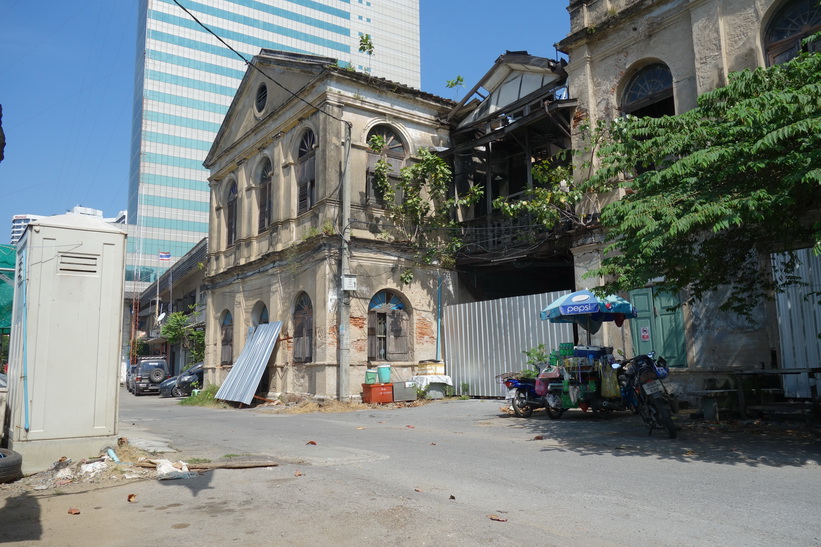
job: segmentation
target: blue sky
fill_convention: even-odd
[[[0,96],[6,140],[5,159],[0,164],[0,243],[8,243],[12,215],[23,213],[49,215],[62,213],[76,205],[102,209],[107,217],[126,209],[137,13],[136,0],[1,0],[0,5]],[[465,81],[464,95],[505,50],[526,50],[535,55],[555,58],[554,44],[569,32],[569,17],[564,0],[508,0],[502,3],[485,0],[420,0],[422,49],[422,90],[456,100],[457,90],[447,88],[445,83],[461,74]]]

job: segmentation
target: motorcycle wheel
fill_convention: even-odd
[[[564,410],[563,408],[554,408],[546,405],[545,409],[549,418],[552,419],[557,419],[561,418],[562,414],[563,414]]]
[[[528,418],[532,415],[533,409],[526,402],[526,397],[524,393],[520,391],[517,391],[513,399],[512,404],[513,409],[516,416],[523,418]]]
[[[675,439],[677,436],[677,431],[672,417],[670,409],[665,400],[656,400],[655,403],[658,414],[658,418],[671,439]]]

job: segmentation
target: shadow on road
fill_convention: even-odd
[[[189,478],[171,479],[157,481],[163,486],[168,487],[187,487],[195,498],[200,493],[205,490],[210,490],[214,488],[210,486],[211,479],[212,479],[213,470],[200,472],[195,476]]]
[[[0,510],[0,543],[27,541],[33,541],[41,539],[43,531],[41,521],[41,509],[37,498],[25,492],[17,496],[7,498],[4,505]]]
[[[708,423],[689,420],[685,414],[676,416],[679,437],[671,440],[663,430],[654,430],[650,436],[646,427],[639,417],[628,413],[614,413],[603,420],[578,410],[565,411],[561,419],[551,420],[543,411],[535,412],[528,420],[502,413],[502,419],[509,422],[509,427],[527,431],[537,443],[541,438],[554,441],[556,445],[544,447],[545,452],[574,452],[583,456],[606,454],[616,456],[640,456],[679,461],[683,463],[695,461],[732,465],[763,466],[779,467],[786,466],[798,466],[821,462],[821,428],[804,423],[784,424],[780,423],[744,422]]]

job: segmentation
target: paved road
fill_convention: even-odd
[[[527,421],[501,413],[499,400],[439,401],[422,407],[297,415],[272,414],[263,409],[221,410],[181,407],[174,400],[132,396],[122,392],[120,432],[134,442],[146,441],[180,450],[170,458],[202,457],[215,460],[229,455],[272,458],[281,465],[266,469],[213,471],[192,479],[173,481],[143,481],[91,493],[31,500],[41,515],[62,512],[69,503],[89,509],[81,515],[48,521],[25,539],[72,545],[180,544],[193,545],[250,541],[262,545],[314,545],[322,543],[345,545],[815,545],[821,543],[821,466],[821,445],[816,437],[739,434],[731,430],[684,429],[675,441],[656,433],[650,438],[635,417],[624,415],[601,421],[575,411],[554,422],[537,414]],[[136,505],[125,502],[128,493],[138,494]]]

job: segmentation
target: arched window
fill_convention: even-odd
[[[298,214],[304,213],[314,206],[316,198],[315,194],[316,190],[316,150],[318,147],[317,139],[313,131],[309,129],[304,134],[299,144],[298,157],[298,174],[297,178],[298,190]]]
[[[266,157],[259,169],[258,175],[259,197],[259,208],[258,231],[260,233],[267,229],[271,222],[271,199],[272,177],[273,170],[271,160]]]
[[[384,205],[384,195],[374,182],[374,172],[378,161],[384,156],[391,168],[388,174],[389,182],[396,189],[399,178],[400,170],[404,165],[407,154],[404,143],[395,130],[385,125],[377,125],[368,133],[368,143],[374,135],[382,137],[384,144],[382,154],[378,154],[369,149],[368,158],[367,180],[366,182],[368,203]],[[401,196],[396,194],[396,200],[401,202]]]
[[[226,310],[223,314],[220,324],[220,338],[221,342],[220,349],[220,365],[231,365],[233,362],[233,319],[231,313]]]
[[[408,339],[409,319],[405,304],[399,296],[387,290],[379,291],[371,300],[368,309],[368,360],[401,361],[406,361],[410,359],[410,355]]]
[[[765,34],[765,48],[768,65],[773,65],[786,62],[795,57],[802,51],[802,39],[821,30],[821,7],[817,0],[793,0],[784,4],[775,15],[768,25]],[[821,51],[821,43],[815,42],[809,45],[809,51]]]
[[[252,317],[251,317],[253,326],[255,327],[261,324],[265,324],[269,323],[269,317],[268,310],[264,303],[260,301],[256,303],[252,311]]]
[[[236,242],[237,236],[237,208],[238,192],[236,183],[232,182],[229,190],[226,213],[226,239],[228,248]]]
[[[303,363],[312,361],[313,336],[313,310],[311,300],[307,294],[303,292],[299,296],[296,303],[293,316],[294,325],[293,344],[293,361]]]
[[[622,112],[638,116],[660,117],[675,114],[675,108],[673,96],[673,81],[670,69],[662,63],[657,63],[646,66],[636,73],[631,79],[625,89],[622,101]]]

